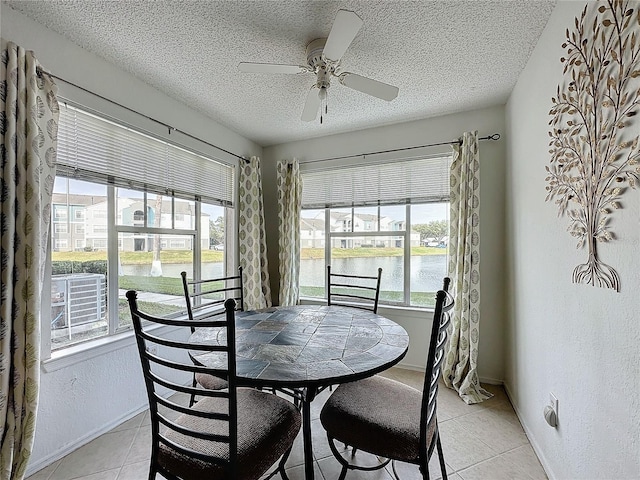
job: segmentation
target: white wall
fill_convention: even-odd
[[[549,164],[548,140],[551,100],[562,81],[561,46],[565,39],[564,30],[574,28],[574,18],[580,14],[585,2],[559,2],[507,105],[508,211],[508,238],[509,259],[507,286],[512,300],[508,315],[506,382],[508,392],[533,445],[551,479],[640,479],[640,357],[638,350],[640,343],[640,191],[627,191],[623,198],[624,208],[614,215],[612,225],[617,237],[611,244],[599,247],[600,259],[616,268],[621,278],[621,292],[571,283],[573,267],[586,260],[587,250],[575,250],[575,239],[567,233],[568,218],[558,218],[556,204],[545,201],[545,166]],[[543,410],[551,391],[559,398],[559,426],[555,431],[544,422]],[[640,125],[636,120],[636,134]]]
[[[138,357],[132,336],[113,351],[108,351],[78,363],[51,362],[41,373],[40,400],[34,449],[29,466],[29,474],[41,468],[145,408],[147,403]],[[34,52],[44,68],[56,75],[180,130],[239,155],[262,155],[261,147],[145,84],[112,65],[70,43],[58,35],[23,16],[5,5],[2,9],[2,37]],[[178,133],[167,136],[167,129],[141,117],[121,109],[58,81],[60,94],[69,99],[115,117],[143,129],[234,164],[237,159]]]
[[[496,107],[486,109],[369,129],[264,148],[263,184],[266,209],[267,239],[270,272],[274,301],[278,299],[278,221],[275,165],[278,160],[296,158],[302,161],[313,160],[449,141],[460,137],[464,131],[478,130],[480,136],[496,133],[504,134],[504,107]],[[482,287],[481,300],[479,374],[482,379],[500,384],[504,378],[503,363],[504,296],[503,291],[505,202],[504,198],[505,142],[501,140],[496,142],[480,142],[481,184],[481,265],[480,270]],[[403,325],[411,335],[410,349],[402,364],[409,367],[424,368],[428,346],[425,325],[425,316],[397,309],[381,308],[380,312]],[[344,161],[357,162],[357,158]]]

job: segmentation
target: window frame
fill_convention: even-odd
[[[413,230],[412,209],[413,205],[450,204],[449,181],[450,166],[453,159],[452,149],[438,148],[425,148],[410,157],[399,158],[385,154],[379,155],[373,154],[360,162],[345,164],[338,159],[301,163],[301,174],[304,184],[308,185],[310,179],[318,179],[321,185],[327,184],[327,189],[334,191],[325,194],[320,186],[315,184],[305,206],[305,192],[303,188],[301,215],[304,210],[324,210],[324,262],[329,265],[332,260],[331,251],[334,237],[395,237],[402,236],[404,245],[403,252],[403,302],[391,302],[381,298],[380,305],[385,307],[424,310],[432,307],[411,304],[411,234]],[[395,226],[390,230],[380,230],[381,206],[405,206],[405,215],[404,224]],[[359,231],[353,231],[354,215],[358,215],[356,209],[377,207],[377,225],[372,225],[372,230],[367,230],[364,225]],[[395,200],[384,184],[392,177],[386,173],[397,168],[403,172],[402,180],[399,184],[402,191]],[[332,209],[343,211],[350,208],[350,217],[343,219],[344,229],[348,227],[351,231],[332,232],[330,216]],[[339,181],[336,188],[331,179],[340,179],[342,173],[354,182],[352,187],[349,182]],[[420,188],[415,179],[426,180],[427,188]],[[368,188],[362,183],[369,177],[375,181]],[[320,297],[306,297],[300,296],[306,301],[317,301]],[[328,286],[325,274],[324,284],[325,296]],[[412,168],[416,168],[416,177],[413,179]],[[382,192],[382,198],[375,196],[376,192]],[[448,253],[444,265],[448,265]],[[447,222],[449,217],[447,208]]]
[[[99,113],[94,110],[61,98],[66,107],[67,102],[75,108],[103,118],[112,123],[118,123],[128,129],[133,130],[202,157],[206,160],[218,163],[230,169],[232,194],[229,200],[219,203],[208,197],[205,199],[194,193],[191,199],[196,205],[193,227],[188,230],[181,228],[167,230],[169,234],[187,235],[191,238],[193,254],[193,274],[199,277],[201,273],[201,244],[202,228],[209,228],[201,225],[201,202],[222,207],[225,227],[225,243],[228,247],[223,256],[223,271],[230,271],[237,262],[237,240],[234,235],[238,221],[238,175],[239,159],[225,154],[222,159],[208,145],[203,143],[204,151],[189,139],[183,144],[150,131],[121,121],[110,115]],[[133,337],[133,330],[118,331],[118,319],[117,308],[111,308],[108,312],[109,331],[105,335],[52,350],[51,333],[52,303],[51,296],[45,293],[41,297],[41,320],[42,324],[41,359],[45,371],[53,371],[63,367],[131,344]],[[119,230],[127,230],[116,224],[116,201],[114,184],[106,183],[108,196],[106,218],[108,219],[106,236],[107,246],[107,298],[110,305],[118,305],[118,272],[117,263],[119,244]],[[55,221],[69,223],[71,214],[73,216],[71,222],[84,230],[82,236],[86,239],[90,228],[85,227],[85,213],[71,213],[67,205],[55,209],[50,228],[53,233]],[[51,292],[53,239],[51,234],[48,241],[48,253],[45,265],[45,276],[43,284],[43,292]],[[74,178],[66,168],[67,175],[59,175],[87,182],[105,185],[105,181],[95,180],[81,176]],[[178,196],[174,194],[168,195],[173,199],[187,200],[183,193]],[[150,234],[162,233],[162,229],[149,227]],[[141,191],[139,185],[134,185],[135,190]],[[172,228],[177,221],[172,217]]]
[[[332,257],[331,253],[333,242],[335,238],[350,238],[403,237],[403,302],[394,302],[387,300],[380,299],[380,305],[388,307],[398,307],[416,309],[432,308],[418,305],[411,305],[411,235],[412,229],[406,227],[413,225],[411,221],[411,207],[414,205],[427,205],[435,202],[428,202],[426,203],[414,204],[408,203],[404,204],[405,211],[404,230],[380,230],[381,206],[377,206],[378,230],[372,231],[367,230],[357,231],[331,231],[331,212],[332,208],[328,207],[324,209],[324,229],[323,236],[325,240],[324,259],[326,264],[332,264]],[[306,297],[301,295],[301,299],[308,301],[317,301],[320,297]],[[324,282],[325,296],[328,288],[328,280],[325,275]],[[351,208],[351,216],[357,215],[354,211],[359,206],[355,206]],[[340,207],[339,210],[344,210],[344,207]],[[319,210],[317,209],[307,209],[310,210]]]

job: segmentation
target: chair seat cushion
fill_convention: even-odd
[[[374,376],[366,379],[340,385],[329,398],[322,409],[320,417],[322,425],[329,435],[339,441],[362,450],[384,457],[417,464],[419,456],[419,445],[422,392],[399,382],[380,376]],[[435,420],[426,435],[431,442],[436,425]]]
[[[213,375],[202,373],[196,373],[195,378],[196,382],[204,388],[210,390],[219,390],[228,388],[228,382],[221,378]]]
[[[238,448],[237,479],[248,480],[260,478],[291,446],[300,428],[302,416],[292,403],[283,398],[253,389],[237,388],[238,408]],[[160,442],[159,453],[159,462],[162,467],[184,480],[205,478],[209,480],[228,478],[227,473],[219,465],[187,456]],[[166,435],[167,439],[195,451],[228,459],[228,445],[183,435],[170,429]],[[188,428],[211,433],[228,434],[228,422],[224,422],[187,415],[182,415],[174,422]],[[228,399],[206,397],[200,400],[192,409],[204,411],[227,412]]]

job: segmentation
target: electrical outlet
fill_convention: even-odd
[[[550,406],[552,407],[556,414],[556,418],[558,415],[558,400],[556,396],[552,393],[550,393]]]

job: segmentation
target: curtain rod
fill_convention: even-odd
[[[423,145],[394,149],[372,152],[327,158],[316,160],[311,160],[299,161],[300,164],[309,163],[313,163],[334,160],[338,160],[350,158],[364,157],[368,155],[373,155],[377,154],[390,153],[415,149],[430,147],[447,145],[462,144],[462,140],[460,139],[449,141]],[[500,139],[500,133],[495,133],[484,137],[479,137],[478,140],[481,141],[487,140],[496,141]]]
[[[171,126],[163,122],[150,117],[135,110],[87,89],[65,79],[41,69],[42,73],[44,73],[55,79],[63,82],[101,99],[111,103],[126,110],[141,116],[168,129],[168,133],[176,132],[223,152],[242,160],[249,161],[246,157],[236,154],[209,142],[203,140],[184,131]]]

